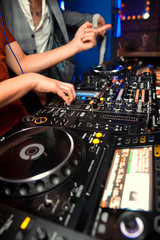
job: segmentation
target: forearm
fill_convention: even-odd
[[[100,34],[103,30],[110,28],[110,24],[101,27],[96,29],[92,28],[92,24],[88,22],[87,22],[81,26],[76,33],[73,39],[68,43],[63,46],[60,47],[43,53],[30,55],[25,55],[20,47],[16,41],[10,44],[13,51],[19,61],[24,73],[29,72],[40,72],[57,64],[62,61],[63,61],[80,52],[83,51],[90,49],[96,45],[96,36]],[[9,67],[17,74],[21,74],[20,68],[19,67],[13,55],[10,50],[8,45],[7,44],[5,48],[6,56],[6,62],[8,66]]]
[[[25,55],[16,41],[10,44],[21,66],[24,73],[30,72],[34,72],[39,73],[46,69],[51,67],[68,58],[74,55],[79,51],[78,46],[75,42],[73,39],[72,41],[65,45],[47,52],[39,53],[40,54]],[[6,62],[9,68],[13,71],[18,75],[21,74],[21,70],[11,52],[8,46],[6,44],[5,52],[6,50]]]
[[[32,79],[30,74],[27,74],[23,75],[6,80],[0,83],[0,108],[1,108],[19,99],[28,92],[32,89],[34,88],[34,83],[33,79]]]
[[[69,42],[69,43],[65,45],[47,52],[39,53],[41,54],[28,55],[22,58],[21,65],[24,72],[40,72],[57,64],[71,57],[77,53],[78,51],[78,50],[75,45],[72,45],[72,42]]]
[[[73,100],[74,100],[76,96],[75,92],[74,87],[72,84],[66,83],[52,79],[36,73],[27,73],[4,81],[0,83],[0,108],[4,107],[12,102],[13,102],[19,99],[27,93],[32,90],[39,93],[51,92],[58,95],[59,96],[65,101],[67,105],[70,105]]]

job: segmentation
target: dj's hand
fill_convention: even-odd
[[[74,39],[69,43],[72,44],[73,48],[75,48],[76,53],[87,50],[96,46],[97,42],[97,36],[102,34],[106,30],[111,28],[111,24],[106,24],[97,28],[93,28],[93,25],[89,22],[87,22],[81,26],[76,33]]]
[[[56,94],[63,99],[68,106],[70,106],[71,102],[75,99],[76,95],[74,88],[74,87],[72,84],[63,82],[53,79],[46,77],[42,75],[36,74],[34,74],[35,78],[33,81],[35,81],[33,88],[33,90],[39,93],[44,93],[51,92],[55,94]]]

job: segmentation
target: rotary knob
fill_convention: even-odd
[[[94,101],[92,107],[93,105],[93,109],[97,109],[98,105],[97,106],[97,101],[96,100]]]
[[[97,99],[97,103],[101,103],[101,100],[99,96]]]
[[[117,103],[116,102],[114,107],[116,111],[120,110],[120,105]]]
[[[132,104],[126,104],[126,111],[130,112],[131,110],[132,112]]]
[[[48,240],[47,232],[42,228],[41,227],[37,227],[36,232],[36,236],[38,240]]]
[[[130,211],[123,213],[120,218],[119,225],[120,230],[123,236],[128,239],[141,239],[141,240],[145,238],[146,234],[145,220],[143,218],[140,214],[133,212],[128,212]]]

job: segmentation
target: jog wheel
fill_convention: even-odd
[[[34,127],[36,128],[31,128],[20,131],[12,135],[2,142],[0,144],[0,188],[1,194],[10,197],[22,197],[34,195],[47,191],[59,185],[70,177],[78,167],[85,156],[85,147],[80,137],[73,132],[58,128],[48,127]]]

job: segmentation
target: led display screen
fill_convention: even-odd
[[[106,183],[105,187],[101,201],[101,207],[104,208],[120,209],[141,210],[148,211],[152,210],[152,147],[150,146],[141,148],[131,148],[117,149],[114,154],[112,163]]]

